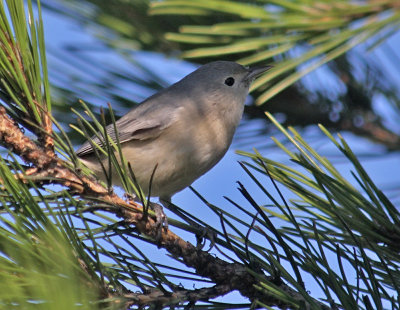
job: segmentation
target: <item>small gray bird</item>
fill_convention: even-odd
[[[184,189],[209,170],[222,158],[230,146],[235,131],[243,114],[244,104],[251,82],[258,76],[272,67],[248,68],[234,62],[222,61],[215,61],[202,66],[176,83],[150,97],[134,108],[116,122],[116,126],[121,147],[124,157],[131,165],[137,181],[146,195],[157,197],[162,201],[169,202],[172,195]],[[92,144],[86,141],[76,152],[84,164],[92,170],[98,178],[105,180],[105,175],[99,160],[95,155]],[[116,133],[112,124],[107,127],[108,135],[116,142]],[[113,173],[113,182],[116,186],[121,184],[116,173]],[[102,161],[108,172],[108,161],[105,157]],[[102,144],[98,138],[93,138],[94,143]],[[150,182],[153,171],[152,185]],[[150,189],[152,193],[146,193]]]

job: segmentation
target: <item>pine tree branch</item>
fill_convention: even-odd
[[[7,114],[4,108],[0,106],[0,143],[21,157],[26,163],[33,164],[37,170],[34,176],[46,179],[51,178],[56,182],[67,187],[76,194],[84,198],[96,197],[95,203],[101,201],[99,208],[105,211],[110,212],[124,219],[127,224],[134,225],[140,233],[155,239],[158,235],[158,227],[155,220],[143,214],[143,207],[132,201],[127,202],[117,195],[112,193],[94,180],[88,177],[79,175],[68,167],[65,162],[54,155],[49,154],[24,134]],[[249,272],[249,266],[237,263],[229,263],[212,255],[205,251],[200,250],[195,246],[184,240],[168,229],[164,229],[159,240],[159,246],[166,249],[175,259],[182,260],[187,267],[194,268],[200,276],[209,278],[219,287],[224,287],[224,292],[238,290],[243,296],[247,297],[252,301],[258,300],[264,304],[284,308],[291,308],[291,304],[287,304],[272,295],[268,296],[254,287],[261,282]],[[294,299],[302,303],[308,304],[304,297],[299,293],[283,283],[277,278],[262,276],[262,270],[251,270],[262,278],[264,282],[270,283],[285,291]],[[321,303],[315,301],[324,309],[329,309]]]
[[[37,167],[43,169],[51,165],[56,163],[56,158],[45,153],[30,139],[26,137],[14,121],[10,119],[6,112],[5,108],[1,106],[0,109],[0,140],[4,146],[17,154],[22,157],[25,162],[34,164]]]
[[[153,289],[147,293],[143,294],[139,293],[132,293],[122,296],[127,299],[126,306],[132,306],[136,305],[140,307],[151,305],[156,305],[160,307],[170,306],[177,305],[180,303],[189,302],[189,305],[193,305],[199,301],[208,301],[211,299],[225,295],[231,291],[231,287],[225,284],[223,285],[216,285],[212,287],[190,290],[181,289],[169,294],[157,289]]]

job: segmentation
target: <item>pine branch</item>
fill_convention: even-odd
[[[185,51],[181,54],[185,58],[206,58],[227,55],[238,55],[239,61],[245,65],[269,61],[285,56],[275,68],[253,83],[252,90],[262,89],[262,93],[256,100],[257,105],[263,104],[310,72],[347,52],[354,47],[380,33],[391,35],[398,29],[400,12],[398,2],[392,0],[377,2],[327,1],[322,4],[318,1],[293,3],[288,1],[273,1],[273,5],[280,9],[271,9],[256,1],[228,1],[224,0],[208,1],[191,0],[187,1],[168,0],[160,2],[151,2],[150,15],[182,15],[218,17],[212,25],[182,25],[177,32],[166,33],[166,39],[183,44]],[[378,38],[374,41],[382,42]]]
[[[90,177],[81,176],[69,168],[67,164],[54,155],[49,155],[39,146],[34,143],[27,137],[23,133],[7,115],[4,108],[0,108],[0,142],[15,153],[23,158],[26,163],[34,165],[37,171],[29,176],[35,177],[37,181],[51,178],[54,184],[58,183],[70,189],[75,195],[79,195],[83,198],[97,197],[93,207],[112,213],[121,218],[129,225],[134,225],[139,233],[154,239],[158,236],[158,227],[154,219],[143,215],[143,210],[141,206],[131,201],[127,202],[115,194],[110,192]],[[266,296],[264,292],[260,293],[253,288],[261,281],[250,274],[247,266],[236,263],[228,263],[204,251],[200,250],[195,246],[184,240],[169,230],[163,230],[159,242],[159,247],[164,248],[176,259],[181,259],[187,267],[193,267],[200,276],[210,278],[216,285],[225,287],[224,292],[238,290],[242,295],[247,297],[251,300],[258,300],[267,305],[285,308],[290,306],[272,296]],[[306,302],[303,296],[277,279],[269,277],[263,277],[263,281],[272,283],[283,290],[298,302]],[[263,270],[252,270],[261,275]],[[321,304],[322,308],[329,309]],[[20,174],[18,178],[24,178]],[[98,201],[102,202],[96,205]]]
[[[146,294],[137,293],[133,293],[127,294],[123,296],[126,300],[127,306],[137,306],[141,307],[151,305],[155,305],[161,308],[161,307],[178,305],[181,303],[188,303],[187,307],[194,306],[196,302],[201,301],[208,301],[211,299],[222,296],[232,291],[229,285],[223,284],[225,285],[216,285],[212,287],[208,288],[203,288],[199,289],[189,290],[180,289],[174,292],[167,294],[161,290],[153,289]]]

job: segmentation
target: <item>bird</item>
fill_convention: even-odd
[[[203,65],[174,84],[151,96],[129,111],[113,124],[106,126],[106,132],[114,142],[119,141],[124,158],[131,165],[136,181],[146,195],[159,198],[163,202],[170,202],[173,195],[187,187],[217,164],[228,150],[243,113],[245,101],[248,94],[250,85],[254,79],[271,68],[270,66],[250,68],[231,61],[214,61]],[[76,152],[81,161],[101,180],[106,180],[106,174],[109,170],[107,155],[97,155],[93,148],[95,144],[104,147],[106,142],[99,139],[99,135],[95,135],[90,142],[86,141]],[[121,186],[121,181],[113,168],[112,181],[114,185]]]

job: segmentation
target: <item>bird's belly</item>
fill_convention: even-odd
[[[157,149],[153,149],[151,144],[132,147],[128,145],[123,150],[126,159],[128,157],[131,164],[136,178],[143,191],[147,194],[150,193],[151,196],[164,197],[168,197],[188,186],[214,166],[222,157],[226,153],[226,148],[216,147],[214,143],[210,143],[194,139],[190,142],[176,138],[173,143],[162,146],[158,145]],[[196,147],[199,142],[203,143],[201,148]],[[154,175],[151,179],[151,177],[154,170]],[[162,154],[159,149],[163,150]]]

